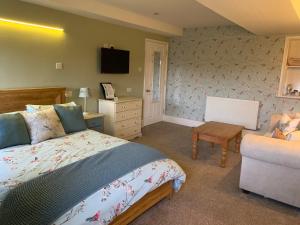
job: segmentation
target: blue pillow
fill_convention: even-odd
[[[25,121],[23,117],[20,113],[16,113],[14,114],[0,114],[0,149],[13,146],[29,144],[31,143],[30,136],[27,129]]]
[[[87,126],[83,117],[83,114],[81,106],[68,106],[54,105],[55,110],[59,117],[66,133],[72,133],[81,131],[87,129]]]

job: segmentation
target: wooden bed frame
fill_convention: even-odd
[[[110,224],[111,225],[126,225],[133,221],[135,219],[142,214],[148,209],[150,208],[160,201],[165,198],[171,198],[173,194],[172,181],[169,181],[151,192],[147,194],[123,213],[116,217]]]
[[[2,113],[25,110],[27,104],[47,105],[65,103],[65,94],[66,88],[55,87],[53,88],[41,88],[19,89],[12,89],[0,90],[0,113]]]
[[[51,88],[39,88],[17,89],[12,89],[0,90],[0,113],[4,113],[16,111],[20,111],[25,110],[27,104],[38,104],[40,105],[57,104],[65,103],[65,94],[66,88],[56,87]],[[173,193],[172,182],[173,181],[169,181],[151,192],[147,194],[123,213],[116,217],[109,225],[125,225],[131,222],[147,210],[163,199],[168,197],[171,198]]]

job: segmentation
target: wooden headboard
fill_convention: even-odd
[[[27,104],[36,104],[41,105],[56,104],[65,103],[65,94],[66,88],[29,88],[27,89],[12,89],[0,90],[0,113],[2,113],[25,110]]]

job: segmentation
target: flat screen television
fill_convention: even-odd
[[[101,48],[100,55],[100,69],[101,73],[106,74],[128,74],[129,72],[130,53],[129,51],[116,49],[110,48]]]

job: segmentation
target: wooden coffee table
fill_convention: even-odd
[[[220,144],[222,148],[222,156],[220,166],[224,168],[226,164],[228,147],[230,141],[235,138],[235,151],[238,153],[240,150],[240,145],[241,141],[242,131],[244,127],[242,126],[235,125],[217,122],[208,122],[198,127],[193,128],[192,139],[192,159],[197,159],[198,152],[197,149],[197,144],[199,140],[207,141],[208,142],[212,143],[212,147],[215,144]]]

